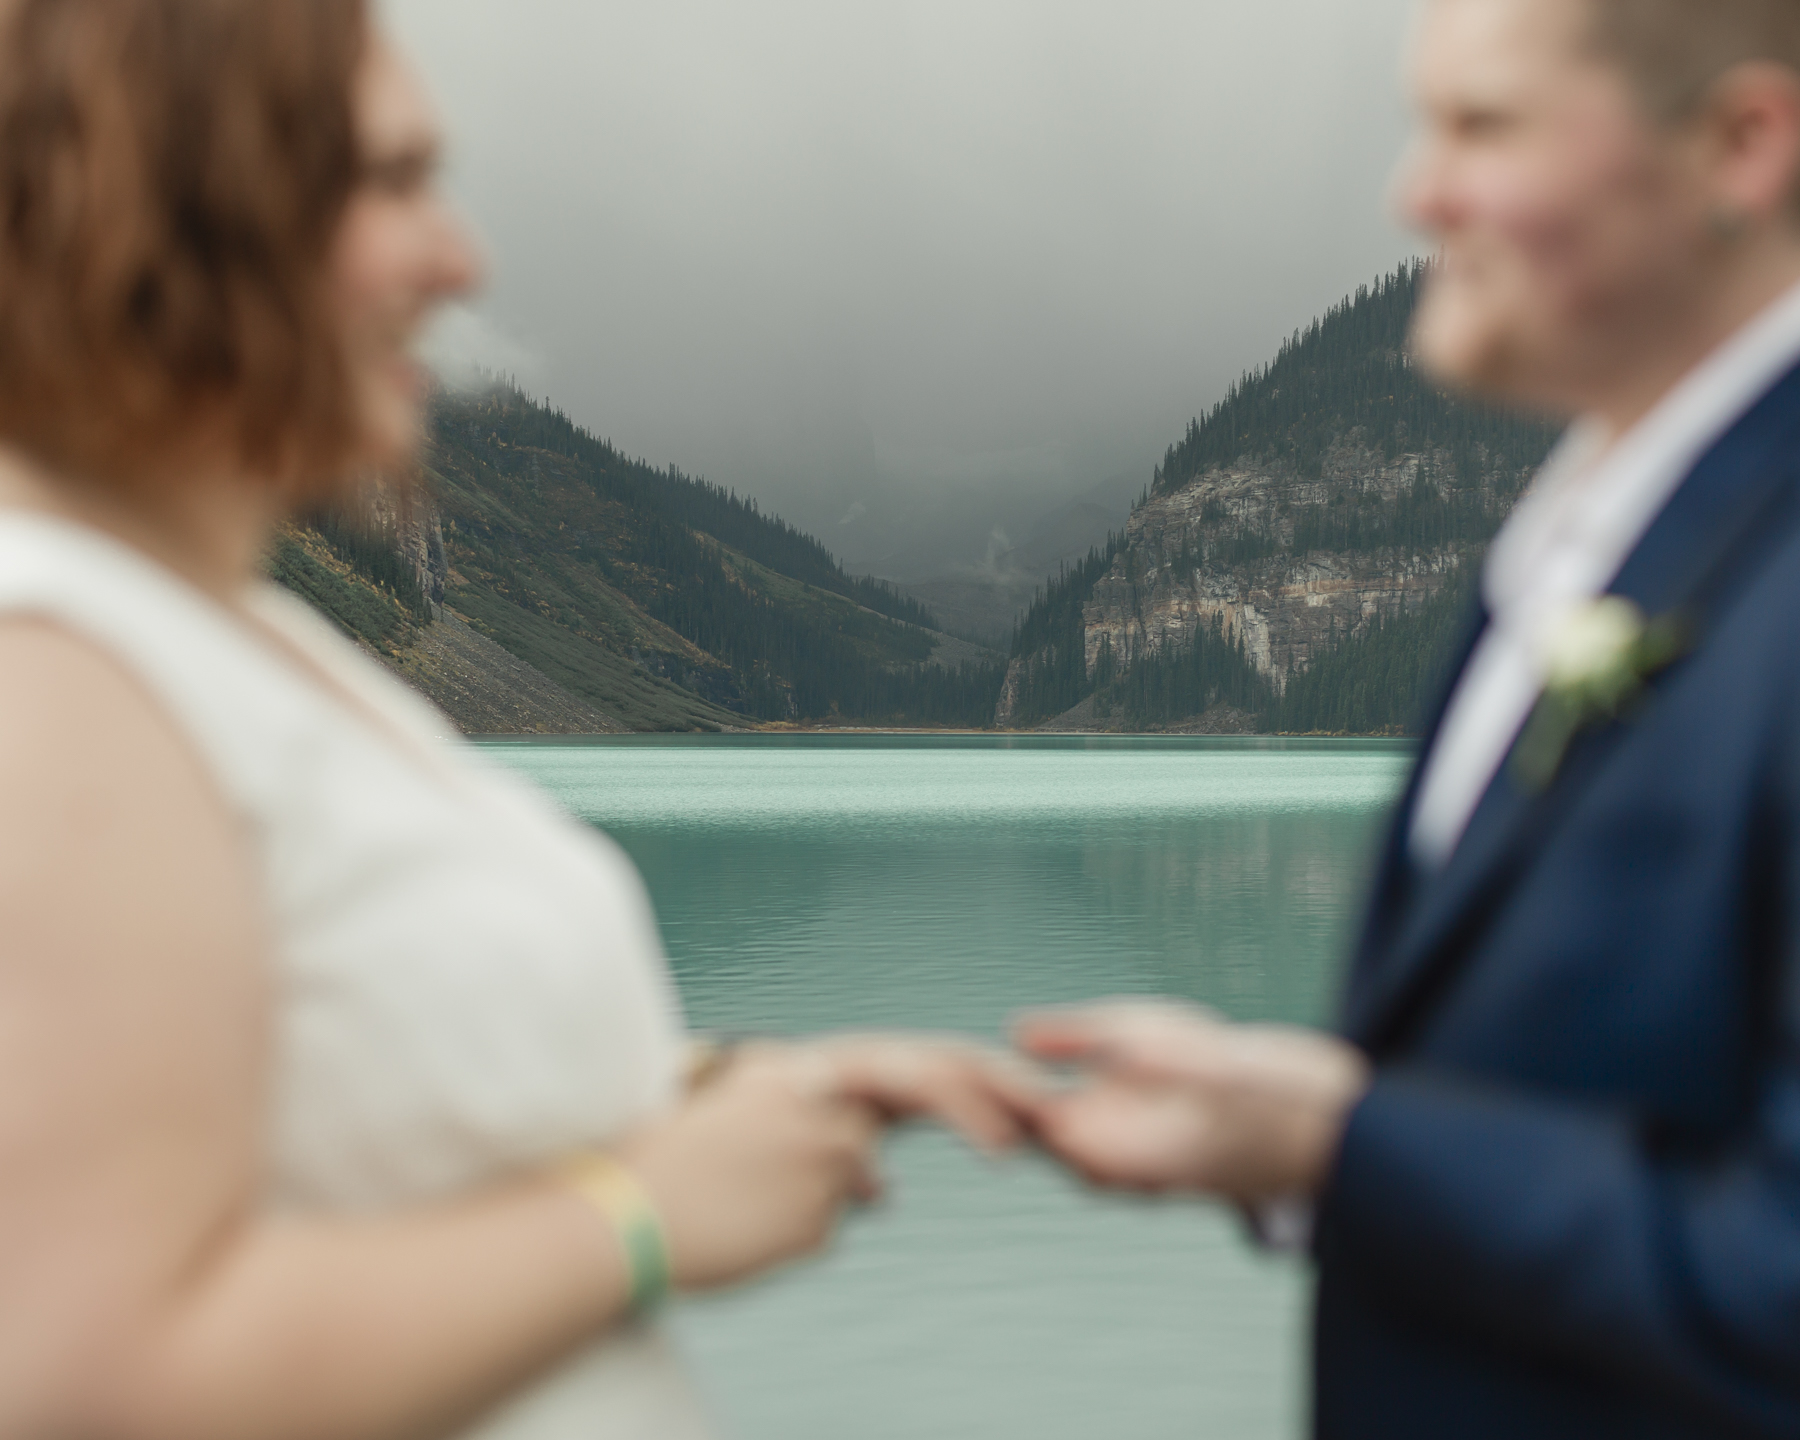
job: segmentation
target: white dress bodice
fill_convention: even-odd
[[[675,1095],[683,1029],[649,900],[635,868],[616,846],[456,738],[449,722],[298,600],[268,583],[248,600],[262,631],[127,546],[65,521],[0,512],[0,615],[36,614],[79,634],[111,655],[166,709],[243,825],[261,874],[277,992],[272,1112],[268,1124],[268,1204],[289,1211],[372,1213],[429,1201],[604,1143]],[[669,1345],[652,1327],[633,1327],[598,1342],[470,1432],[470,1440],[685,1440],[709,1433],[691,1387]]]

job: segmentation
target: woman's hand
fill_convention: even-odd
[[[1231,1025],[1198,1008],[1172,1004],[1124,1002],[1076,1009],[1039,1012],[1022,1018],[1014,1029],[1020,1048],[1042,1060],[1081,1066],[1087,1082],[1048,1101],[1038,1111],[1038,1132],[1047,1149],[1096,1183],[1119,1188],[1204,1191],[1248,1204],[1314,1194],[1322,1187],[1335,1160],[1348,1114],[1367,1089],[1371,1072],[1363,1054],[1334,1036],[1284,1027]]]
[[[813,1040],[806,1048],[829,1062],[839,1091],[874,1108],[888,1121],[930,1117],[951,1128],[977,1149],[993,1154],[1014,1147],[1029,1135],[1039,1106],[1050,1093],[1047,1081],[1033,1066],[1003,1052],[962,1039],[922,1035],[849,1035]]]
[[[756,1045],[740,1051],[712,1082],[698,1090],[671,1116],[638,1132],[617,1151],[651,1193],[663,1225],[676,1288],[706,1290],[725,1286],[824,1246],[844,1205],[876,1194],[873,1149],[883,1124],[874,1109],[842,1093],[832,1061],[805,1046]]]
[[[842,1206],[880,1193],[873,1148],[883,1128],[896,1121],[925,1116],[938,1118],[984,1152],[1017,1145],[1047,1092],[1030,1067],[1013,1057],[957,1039],[852,1034],[792,1045],[755,1045],[742,1048],[673,1115],[637,1134],[618,1151],[649,1189],[662,1217],[677,1288],[702,1290],[723,1286],[818,1249],[829,1239]]]

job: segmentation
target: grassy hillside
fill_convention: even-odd
[[[819,543],[720,487],[636,461],[512,388],[497,386],[480,395],[444,395],[434,402],[425,461],[423,514],[407,522],[326,517],[284,534],[271,561],[272,573],[445,704],[448,700],[406,668],[442,612],[526,667],[553,693],[635,730],[686,730],[811,721],[944,725],[986,724],[1001,675],[998,659],[952,667],[932,663],[941,639],[927,610],[879,582],[848,576]]]

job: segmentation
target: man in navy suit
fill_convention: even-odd
[[[1326,1438],[1800,1436],[1800,0],[1424,0],[1413,63],[1421,131],[1397,186],[1403,212],[1442,248],[1414,327],[1417,359],[1449,385],[1572,418],[1570,433],[1487,556],[1478,615],[1394,829],[1349,985],[1340,1037],[1227,1024],[1173,1006],[1119,1005],[1027,1017],[1018,1029],[1027,1050],[1087,1066],[1091,1082],[1045,1108],[1045,1142],[1101,1184],[1216,1194],[1241,1204],[1267,1236],[1310,1246],[1318,1261],[1315,1427]]]

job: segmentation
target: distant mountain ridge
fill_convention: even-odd
[[[1550,429],[1442,395],[1408,363],[1404,339],[1426,270],[1410,263],[1359,292],[1290,340],[1171,445],[1121,531],[1043,584],[1012,633],[1009,661],[941,631],[931,610],[880,581],[848,575],[822,543],[721,487],[633,459],[508,384],[434,399],[420,495],[410,507],[378,501],[359,515],[324,515],[282,533],[269,568],[474,733],[727,729],[786,724],[1375,733],[1404,730],[1448,647],[1480,554],[1554,439]],[[1007,559],[1009,580],[1093,519],[1073,505]]]
[[[478,394],[442,394],[433,401],[421,496],[411,508],[379,503],[355,516],[320,516],[281,535],[270,570],[440,704],[465,731],[716,729],[811,721],[933,725],[987,723],[1003,669],[998,660],[941,634],[928,610],[878,581],[848,576],[820,543],[721,487],[634,460],[513,387],[497,384]]]
[[[1018,540],[996,531],[984,564],[953,567],[929,579],[900,582],[896,588],[928,605],[947,630],[1003,649],[1009,642],[1010,633],[1049,577],[1063,564],[1080,560],[1091,547],[1124,524],[1135,495],[1120,484],[1109,482],[1044,513]]]
[[[1406,728],[1452,636],[1474,563],[1554,441],[1550,428],[1446,396],[1418,374],[1405,353],[1406,332],[1427,270],[1411,262],[1352,297],[1285,343],[1275,361],[1247,375],[1169,450],[1123,531],[1051,581],[1016,628],[996,724],[1023,727],[1057,721],[1098,729],[1177,725],[1261,729],[1366,733]]]

